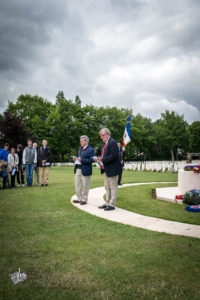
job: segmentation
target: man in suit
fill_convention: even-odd
[[[85,135],[84,135],[80,137],[80,144],[81,146],[78,151],[78,155],[77,158],[72,158],[75,162],[75,167],[74,171],[75,175],[75,186],[77,198],[78,199],[72,201],[75,203],[79,203],[83,205],[87,204],[90,185],[90,180],[92,173],[92,166],[94,154],[94,149],[88,145],[89,141],[89,138]],[[83,187],[83,192],[82,190]]]
[[[106,191],[106,198],[105,202],[106,203],[101,206],[99,206],[100,209],[104,209],[105,211],[114,210],[115,208],[116,201],[118,190],[118,179],[120,171],[120,164],[119,149],[117,145],[117,143],[111,136],[111,134],[108,128],[102,128],[99,133],[102,140],[104,144],[102,148],[101,158],[99,156],[98,161],[103,164],[104,174],[104,183]]]
[[[119,149],[120,163],[120,171],[118,181],[118,185],[122,186],[120,185],[122,185],[121,182],[123,169],[124,165],[125,151],[122,147],[121,149],[121,144],[122,143],[118,142],[117,143]]]

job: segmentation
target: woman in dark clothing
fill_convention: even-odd
[[[18,154],[19,160],[17,175],[17,179],[18,187],[23,186],[23,187],[25,186],[24,182],[24,178],[23,163],[22,161],[23,153],[22,145],[20,144],[17,145],[17,149],[16,153]]]

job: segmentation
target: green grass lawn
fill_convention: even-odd
[[[199,299],[200,240],[198,239],[153,232],[116,223],[101,219],[84,212],[71,205],[70,199],[74,192],[74,177],[72,168],[51,168],[50,173],[50,184],[48,188],[42,187],[24,188],[0,191],[0,247],[1,251],[0,258],[0,299],[146,299]],[[173,181],[177,180],[177,174],[147,173],[126,171],[123,175],[123,182]],[[28,279],[19,285],[13,286],[7,274],[17,271],[19,266],[23,271],[29,274]],[[92,178],[92,187],[103,185],[103,179],[98,170],[94,170],[94,174]]]
[[[118,196],[117,206],[121,208],[141,214],[154,217],[175,221],[187,223],[200,225],[200,213],[195,213],[189,212],[185,210],[186,206],[178,204],[167,202],[162,200],[154,199],[151,196],[152,189],[160,187],[177,186],[177,184],[155,184],[151,185],[145,185],[129,187],[119,189]]]

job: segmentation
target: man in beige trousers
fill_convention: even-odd
[[[43,140],[42,143],[42,147],[39,148],[39,162],[41,177],[41,186],[42,188],[45,184],[46,188],[48,185],[48,181],[49,169],[51,165],[51,155],[52,157],[51,147],[50,149],[47,145],[47,141],[45,140]]]
[[[77,199],[72,201],[75,203],[79,203],[83,205],[87,204],[90,185],[90,180],[92,173],[92,166],[94,154],[94,149],[88,145],[89,141],[89,138],[85,135],[84,135],[80,137],[80,144],[81,146],[78,151],[78,155],[77,158],[72,158],[75,162],[75,167],[74,171],[75,175],[75,186]]]
[[[99,133],[102,140],[104,144],[102,148],[102,152],[101,155],[102,156],[97,159],[100,164],[101,164],[102,168],[102,173],[104,173],[104,183],[106,191],[106,198],[105,202],[106,203],[101,206],[99,206],[100,209],[104,209],[106,211],[114,210],[115,209],[116,201],[118,190],[118,181],[120,170],[120,159],[119,150],[117,144],[117,143],[111,136],[110,130],[107,128],[102,128]]]

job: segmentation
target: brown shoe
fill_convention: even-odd
[[[80,203],[80,200],[74,199],[76,200],[71,201],[74,203]]]

